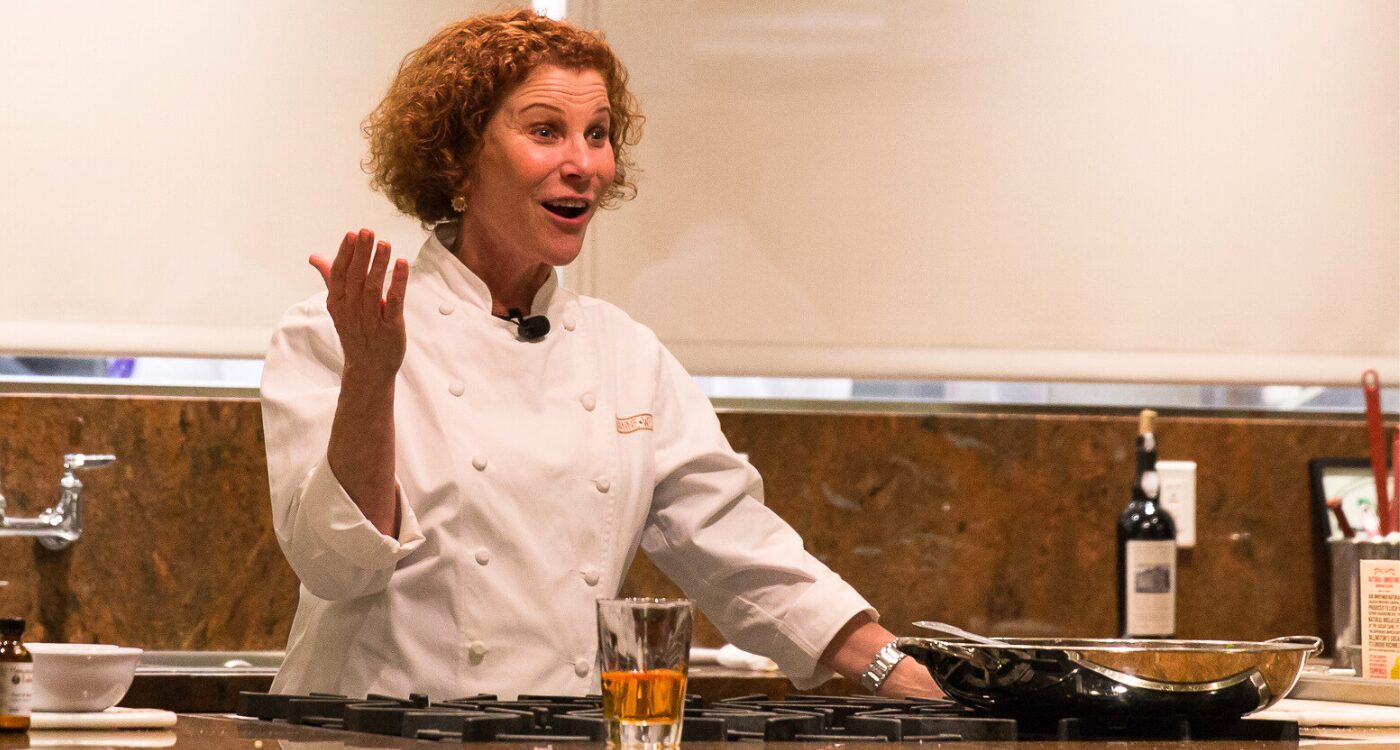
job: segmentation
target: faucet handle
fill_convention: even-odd
[[[99,468],[107,466],[116,461],[116,456],[109,454],[64,454],[64,470],[69,471]]]

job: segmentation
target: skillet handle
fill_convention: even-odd
[[[934,638],[912,637],[900,637],[895,642],[896,648],[905,653],[917,656],[916,652],[922,651],[927,652],[931,651],[955,658],[966,660],[972,659],[974,655],[973,651],[961,645],[944,641]]]
[[[1311,647],[1309,656],[1315,656],[1321,653],[1324,647],[1324,643],[1321,638],[1314,636],[1285,636],[1269,639],[1264,643],[1277,643],[1286,644],[1307,645]]]

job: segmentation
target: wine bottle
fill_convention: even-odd
[[[1139,432],[1136,441],[1136,468],[1131,500],[1119,518],[1117,535],[1118,609],[1120,635],[1125,638],[1171,638],[1176,631],[1175,616],[1177,577],[1177,555],[1175,525],[1170,515],[1159,503],[1160,480],[1156,471],[1157,447],[1154,433],[1155,411],[1145,410],[1140,413]]]

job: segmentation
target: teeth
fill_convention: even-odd
[[[546,201],[548,204],[561,207],[570,208],[585,208],[588,206],[588,202],[580,199],[560,199],[556,200]]]

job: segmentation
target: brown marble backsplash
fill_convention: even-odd
[[[895,633],[912,633],[911,620],[938,619],[992,634],[1111,636],[1116,622],[1114,525],[1131,483],[1135,415],[998,414],[965,412],[927,415],[726,413],[721,418],[733,447],[747,454],[765,477],[768,504],[803,534],[809,550],[863,591]],[[113,452],[120,460],[85,475],[85,536],[66,551],[50,551],[25,538],[0,538],[0,613],[29,617],[27,640],[115,642],[152,649],[281,649],[295,608],[297,583],[272,534],[259,410],[254,400],[135,397],[0,395],[0,482],[11,514],[31,516],[55,501],[64,452]],[[1178,618],[1181,637],[1256,639],[1295,634],[1328,634],[1307,472],[1310,457],[1366,455],[1362,420],[1243,418],[1168,415],[1159,420],[1160,457],[1198,462],[1198,545],[1182,552]],[[641,557],[623,586],[626,593],[656,595],[679,593]],[[696,641],[709,646],[722,641],[711,625],[701,622]]]

